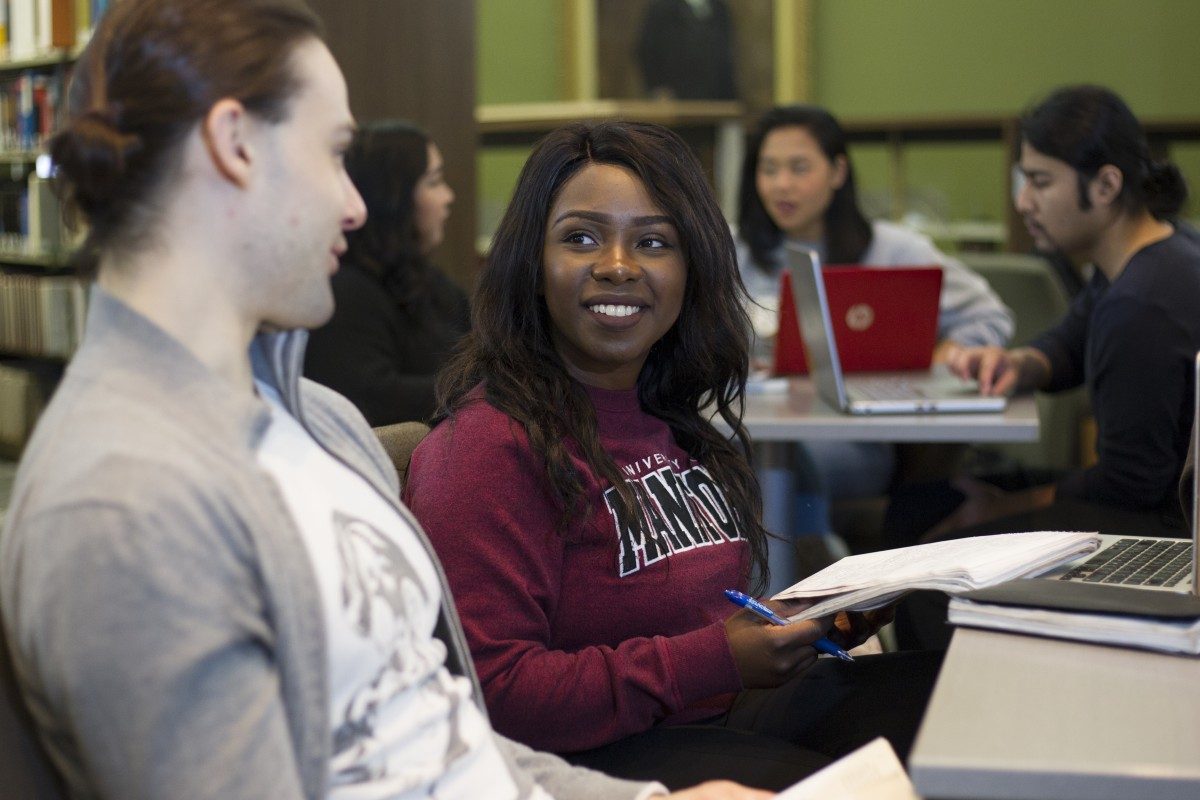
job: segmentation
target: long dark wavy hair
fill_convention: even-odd
[[[1117,201],[1126,212],[1135,213],[1144,209],[1160,220],[1173,218],[1182,208],[1188,194],[1186,183],[1179,169],[1173,163],[1153,160],[1143,128],[1126,103],[1110,89],[1094,85],[1078,85],[1059,88],[1021,118],[1016,157],[1019,161],[1020,144],[1027,143],[1038,152],[1067,163],[1077,172],[1080,209],[1091,208],[1087,192],[1089,183],[1103,165],[1112,164],[1122,171],[1123,182]]]
[[[414,196],[417,185],[429,166],[428,150],[431,139],[424,131],[407,121],[390,120],[367,124],[357,133],[345,157],[347,173],[363,198],[368,212],[366,223],[360,228],[347,234],[346,260],[376,275],[382,282],[398,306],[403,309],[425,300],[433,267],[423,254],[416,220]]]
[[[657,206],[670,217],[679,235],[688,273],[679,320],[651,349],[636,383],[642,409],[669,424],[678,444],[711,472],[726,492],[750,546],[750,564],[763,584],[766,579],[766,534],[761,524],[761,494],[748,460],[749,440],[740,420],[747,373],[749,321],[742,304],[746,291],[738,273],[734,243],[698,161],[677,134],[657,125],[627,122],[573,123],[548,134],[536,146],[521,172],[514,194],[495,236],[472,303],[472,331],[439,377],[436,422],[449,417],[472,400],[472,393],[481,383],[488,402],[522,425],[535,452],[544,459],[549,492],[561,511],[559,530],[565,536],[570,521],[584,511],[584,484],[570,457],[573,448],[591,470],[615,486],[630,518],[645,524],[637,510],[635,494],[599,441],[595,412],[584,387],[569,375],[551,340],[552,324],[542,292],[543,252],[548,215],[564,185],[589,164],[618,165],[638,175]],[[708,419],[713,409],[736,434],[723,436]]]
[[[825,242],[828,262],[853,264],[861,260],[872,240],[872,226],[859,207],[853,167],[848,157],[846,135],[835,117],[822,107],[811,105],[792,105],[773,108],[763,115],[748,137],[741,175],[738,222],[740,238],[748,245],[754,262],[760,269],[769,270],[775,268],[778,249],[784,238],[784,233],[770,217],[757,190],[756,179],[761,148],[767,135],[775,129],[786,127],[803,127],[816,140],[826,158],[832,163],[839,155],[846,160],[846,177],[841,187],[835,191],[824,216]]]

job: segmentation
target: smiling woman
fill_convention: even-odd
[[[651,347],[674,325],[680,313],[687,270],[679,244],[679,236],[670,217],[654,203],[640,179],[625,167],[592,163],[567,182],[551,210],[543,253],[544,295],[551,322],[553,342],[569,373],[584,384],[611,389],[633,389]]]
[[[878,698],[857,689],[883,662],[835,677],[848,691],[827,693],[828,666],[815,667],[814,643],[829,621],[774,627],[729,605],[722,590],[747,587],[752,565],[762,566],[765,540],[757,484],[744,454],[749,446],[739,416],[748,363],[748,322],[732,239],[697,161],[680,138],[658,126],[630,123],[566,126],[540,141],[523,170],[473,299],[473,331],[439,380],[439,423],[414,453],[405,494],[443,561],[481,678],[493,723],[514,738],[619,776],[651,775],[672,787],[720,777],[777,790],[876,735],[889,733],[902,753],[911,739],[933,669],[908,674],[909,703],[892,701],[883,716]],[[755,687],[764,689],[787,726],[763,726]],[[810,717],[803,711],[812,690],[837,711]],[[713,428],[712,407],[737,435],[733,442]],[[853,645],[859,630],[847,623],[843,644]],[[851,730],[830,730],[834,718],[850,720]]]

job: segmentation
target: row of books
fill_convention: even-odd
[[[69,50],[86,42],[95,23],[109,5],[109,0],[0,0],[0,46],[9,60],[19,60],[39,57],[53,51]]]
[[[51,358],[68,358],[81,342],[86,310],[86,292],[83,282],[73,277],[63,276],[40,276],[17,274],[0,274],[0,352]]]
[[[65,252],[71,245],[66,231],[60,204],[48,181],[31,172],[25,181],[0,182],[0,265],[7,261],[20,264],[37,264],[45,266],[59,266],[65,259]]]
[[[47,74],[28,69],[0,83],[0,149],[6,152],[23,152],[30,153],[41,148],[61,122],[66,75],[64,70]]]

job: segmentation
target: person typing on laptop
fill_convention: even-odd
[[[1084,384],[1088,389],[1098,433],[1095,465],[1067,473],[1057,483],[1014,493],[984,492],[969,500],[941,528],[981,522],[1002,515],[1048,507],[1058,499],[1072,499],[1146,514],[1183,532],[1183,525],[1173,493],[1187,451],[1193,393],[1191,363],[1200,341],[1200,245],[1170,222],[1186,196],[1186,185],[1174,165],[1152,161],[1143,129],[1126,104],[1111,91],[1097,86],[1073,86],[1057,90],[1022,119],[1018,168],[1023,178],[1015,202],[1039,250],[1059,250],[1078,263],[1094,263],[1095,274],[1061,321],[1026,347],[1010,350],[994,347],[970,348],[952,355],[947,365],[962,377],[977,378],[985,395],[1033,390],[1060,391]],[[1074,525],[1097,526],[1079,519]]]

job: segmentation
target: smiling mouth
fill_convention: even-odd
[[[602,304],[588,306],[589,311],[605,316],[617,318],[628,317],[638,313],[642,311],[642,307],[630,305]]]

